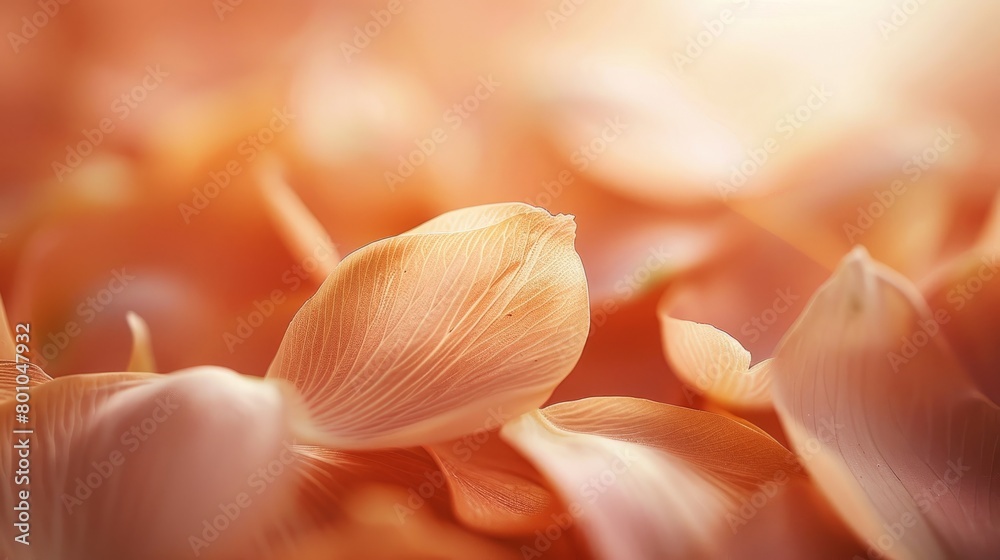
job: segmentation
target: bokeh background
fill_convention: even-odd
[[[132,339],[124,316],[131,310],[147,321],[159,371],[212,363],[252,375],[263,375],[294,312],[318,287],[317,270],[368,242],[404,231],[446,210],[490,202],[521,201],[577,216],[579,249],[590,280],[593,325],[584,358],[552,399],[629,394],[687,406],[700,401],[671,375],[661,349],[657,309],[662,299],[737,336],[756,356],[766,357],[820,282],[856,243],[915,281],[958,317],[947,329],[954,345],[981,335],[974,328],[1000,301],[996,286],[987,285],[972,305],[959,304],[952,291],[964,281],[953,265],[987,232],[1000,172],[1000,37],[995,31],[1000,4],[975,0],[695,0],[317,1],[7,0],[0,9],[0,76],[0,290],[13,321],[31,321],[44,367],[52,375],[125,369]],[[290,244],[263,185],[279,175],[328,232],[336,250],[310,253]],[[964,353],[972,371],[995,371],[997,356]],[[997,399],[997,381],[985,375],[979,382]]]

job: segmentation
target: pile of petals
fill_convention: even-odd
[[[0,314],[0,428],[7,438],[0,450],[3,551],[13,559],[344,558],[996,558],[1000,553],[1000,411],[980,378],[996,377],[994,346],[958,356],[949,341],[958,322],[944,308],[955,280],[988,268],[1000,246],[996,212],[978,243],[942,265],[936,280],[920,288],[857,246],[820,280],[779,262],[769,282],[813,282],[778,292],[772,315],[794,306],[798,314],[777,323],[766,314],[749,327],[716,324],[741,298],[718,288],[713,278],[736,275],[753,255],[730,255],[673,282],[657,304],[663,356],[690,398],[687,407],[633,396],[592,395],[566,400],[553,391],[581,364],[589,336],[599,336],[585,269],[575,248],[576,230],[589,224],[521,203],[502,203],[449,211],[409,231],[365,245],[317,274],[326,279],[294,315],[263,378],[209,365],[155,374],[154,338],[139,315],[129,315],[133,344],[126,371],[51,377],[38,366],[18,366],[16,332]],[[20,545],[14,480],[17,468],[17,385],[31,385],[30,547]],[[285,200],[295,217],[283,221],[288,238],[316,236],[318,225],[293,196]],[[627,376],[631,373],[608,366],[603,376]]]

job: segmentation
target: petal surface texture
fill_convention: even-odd
[[[453,507],[456,516],[467,525],[483,532],[500,536],[515,535],[531,535],[535,529],[543,530],[551,521],[551,516],[558,513],[559,503],[538,472],[494,432],[480,432],[455,441],[433,446],[431,450],[441,468],[451,492]]]
[[[14,509],[3,511],[3,550],[11,560],[54,560],[74,558],[215,559],[256,558],[268,531],[287,515],[298,479],[292,469],[283,469],[282,455],[290,457],[288,409],[284,391],[275,384],[251,379],[220,368],[204,367],[163,376],[147,374],[115,373],[63,377],[31,388],[31,429],[30,442],[30,547],[15,543]],[[3,503],[17,503],[14,492],[22,490],[13,473],[19,451],[6,444],[0,452]],[[7,434],[22,425],[14,423],[13,400],[2,402],[0,425]]]
[[[897,558],[996,558],[1000,552],[1000,467],[997,450],[1000,439],[1000,411],[975,388],[943,339],[938,315],[933,315],[913,285],[895,272],[873,261],[862,248],[855,249],[816,295],[781,344],[772,365],[772,392],[778,412],[794,448],[818,485],[843,518],[867,545],[870,556]]]
[[[742,502],[770,482],[798,479],[797,464],[790,452],[758,429],[717,414],[626,397],[608,397],[561,403],[523,416],[505,425],[500,434],[548,476],[567,506],[566,527],[579,523],[598,558],[717,558],[734,534],[730,524]]]
[[[771,406],[769,364],[769,359],[750,367],[751,355],[738,341],[725,332],[710,325],[674,318],[662,309],[660,313],[664,351],[675,373],[686,383],[700,392],[721,403],[730,406],[752,408],[766,408]]]
[[[523,204],[501,204],[459,210],[441,216],[405,234],[369,245],[346,257],[292,321],[267,376],[289,379],[306,398],[316,431],[314,443],[341,449],[401,447],[439,443],[493,424],[497,416],[511,418],[541,405],[579,359],[589,328],[589,308],[586,279],[574,246],[575,226],[571,216],[556,216]]]

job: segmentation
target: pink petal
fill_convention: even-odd
[[[561,532],[578,523],[599,558],[715,558],[733,536],[732,525],[742,503],[766,485],[779,486],[802,476],[795,473],[797,464],[791,453],[758,429],[719,415],[632,398],[608,397],[561,403],[521,417],[503,427],[501,435],[528,458],[551,481],[570,510],[563,520]]]
[[[3,546],[11,559],[102,558],[176,559],[197,556],[204,558],[254,558],[247,553],[261,548],[265,533],[286,515],[297,477],[284,464],[285,444],[290,444],[291,420],[285,391],[273,384],[240,376],[222,368],[203,367],[166,376],[146,374],[101,374],[63,377],[38,386],[31,390],[30,481],[30,547],[15,543],[14,509],[7,508],[3,514]],[[23,486],[15,482],[15,447],[7,443],[0,452],[3,502],[13,504]],[[0,425],[6,434],[17,428],[12,401],[0,403]]]
[[[860,247],[845,259],[835,274],[818,292],[783,342],[772,365],[774,401],[789,437],[813,478],[852,529],[869,544],[869,556],[900,558],[995,558],[1000,552],[1000,472],[996,451],[1000,440],[1000,409],[977,391],[940,336],[940,315],[934,315],[909,281],[870,259]]]

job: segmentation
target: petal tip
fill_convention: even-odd
[[[560,214],[562,213],[551,216],[560,227],[564,228],[568,234],[572,235],[575,239],[577,228],[577,224],[575,220],[575,216],[571,214]]]
[[[875,262],[863,246],[857,245],[844,257],[830,282],[831,286],[842,296],[846,296],[850,304],[850,308],[857,311],[863,309],[874,295],[876,279],[878,275]]]
[[[142,317],[129,309],[126,313],[125,319],[132,337],[132,347],[126,371],[133,372],[152,372],[156,371],[150,331],[148,325]]]
[[[863,245],[858,244],[853,247],[844,260],[847,262],[862,262],[871,261],[870,253],[867,250]]]

